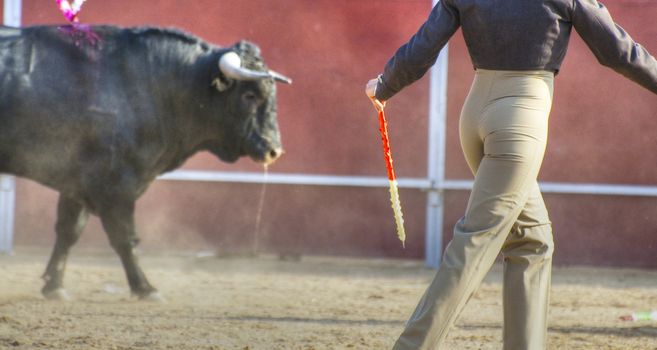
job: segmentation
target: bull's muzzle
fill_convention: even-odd
[[[265,153],[264,157],[263,162],[265,165],[269,165],[273,163],[279,158],[283,155],[284,151],[282,148],[278,147],[272,149]]]

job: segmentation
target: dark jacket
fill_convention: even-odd
[[[433,9],[428,19],[411,39],[397,51],[387,64],[377,87],[376,97],[380,100],[387,100],[406,86],[420,78],[434,63],[439,52],[460,25],[474,68],[493,70],[545,70],[558,72],[565,55],[572,27],[578,32],[601,64],[611,68],[657,94],[657,61],[640,45],[634,42],[630,36],[614,22],[604,5],[594,0],[441,0]]]

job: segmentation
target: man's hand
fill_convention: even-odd
[[[374,105],[377,110],[382,110],[385,106],[386,101],[379,101],[376,97],[376,91],[378,84],[379,80],[380,79],[376,78],[368,81],[365,90],[366,95],[370,98]]]
[[[369,80],[366,86],[365,91],[366,95],[371,99],[373,99],[375,98],[376,90],[378,83],[378,79],[376,78],[374,79]]]

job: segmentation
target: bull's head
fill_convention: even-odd
[[[258,47],[253,44],[242,41],[221,55],[218,62],[220,74],[213,82],[213,86],[226,97],[228,120],[223,126],[225,147],[214,152],[225,161],[233,161],[242,156],[248,155],[255,161],[267,164],[272,163],[283,153],[277,121],[275,82],[291,83],[290,79],[278,73],[267,69],[262,61]],[[234,145],[239,145],[236,151]],[[234,151],[226,152],[228,148]]]

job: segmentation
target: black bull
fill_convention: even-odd
[[[103,26],[87,32],[67,27],[0,28],[0,173],[9,173],[34,180],[59,192],[55,246],[44,275],[45,285],[42,291],[46,297],[66,298],[62,280],[70,247],[77,241],[90,213],[98,216],[113,248],[122,261],[132,293],[142,298],[158,296],[138,265],[135,250],[138,240],[134,223],[135,202],[157,176],[178,167],[194,153],[205,149],[224,161],[232,162],[246,155],[259,162],[270,163],[282,153],[276,115],[275,80],[288,82],[285,77],[267,70],[255,45],[243,41],[228,49],[214,46],[193,36],[173,30],[150,28],[125,29]]]

